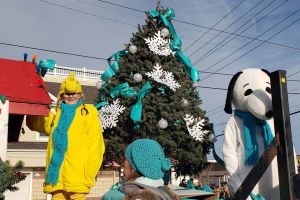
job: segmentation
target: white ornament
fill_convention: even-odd
[[[158,123],[158,124],[161,129],[165,129],[168,125],[168,122],[163,118],[161,118]]]
[[[192,86],[194,88],[196,88],[200,86],[196,83],[193,83]]]
[[[203,128],[205,120],[200,118],[194,118],[193,116],[186,114],[184,118],[188,130],[190,135],[196,140],[201,142],[204,140],[204,136],[209,132],[207,130],[203,130]]]
[[[116,127],[117,125],[118,120],[118,116],[122,113],[125,108],[123,105],[119,105],[119,101],[117,98],[113,103],[106,106],[101,107],[100,111],[100,116],[102,127],[103,129]]]
[[[211,135],[208,135],[208,141],[212,143],[215,143],[217,141],[217,137],[213,134],[209,134]]]
[[[165,38],[165,37],[169,36],[169,30],[167,28],[163,28],[161,31],[161,36]]]
[[[136,75],[135,73],[133,78],[135,82],[141,82],[143,77],[142,76],[140,73],[136,73]]]
[[[160,65],[157,63],[155,67],[154,65],[154,70],[151,72],[147,72],[146,74],[147,76],[152,78],[156,81],[163,84],[167,85],[168,87],[174,91],[177,91],[175,90],[181,87],[181,85],[179,83],[174,80],[174,76],[172,72],[164,71],[162,70]]]
[[[159,30],[158,33],[155,33],[155,36],[151,38],[145,38],[145,41],[151,51],[158,55],[167,56],[171,55],[171,53],[174,57],[175,53],[175,52],[170,49],[170,39],[165,39],[161,36],[161,32]]]
[[[130,45],[129,50],[130,53],[135,54],[137,51],[137,47],[134,45]]]
[[[103,83],[103,82],[104,81],[100,80],[96,82],[96,88],[99,89],[102,87]]]
[[[180,102],[183,107],[187,107],[189,105],[189,101],[183,98],[182,98],[181,102]]]

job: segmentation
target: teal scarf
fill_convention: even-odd
[[[83,103],[80,99],[76,104],[70,105],[65,103],[61,103],[60,108],[61,106],[61,113],[57,127],[55,128],[52,136],[53,142],[53,152],[50,163],[48,169],[46,179],[46,184],[56,185],[58,181],[60,168],[62,163],[64,159],[64,155],[67,149],[68,145],[68,130],[72,122],[75,115],[76,109],[78,107]]]
[[[248,112],[243,112],[235,109],[234,114],[243,120],[244,139],[245,147],[245,164],[248,165],[254,165],[257,161],[259,157],[256,134],[256,125],[258,125],[262,130],[265,148],[269,147],[268,146],[272,141],[274,137],[272,134],[271,128],[265,120],[261,120],[256,118],[255,116]]]

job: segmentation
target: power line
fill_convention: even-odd
[[[197,27],[202,28],[219,32],[221,32],[223,31],[221,30],[217,29],[201,25],[192,23],[190,22],[182,21],[184,20],[173,19],[173,21],[179,22],[185,24]],[[96,0],[98,1],[109,4],[120,7],[124,8],[138,12],[144,13],[144,11],[133,8],[119,4],[115,3],[112,3],[107,1],[101,0]],[[290,46],[273,42],[268,41],[266,43],[282,47],[291,49],[300,51],[300,48]],[[247,36],[234,33],[225,31],[224,30],[223,33],[225,33],[231,35],[238,36],[243,38],[259,41],[264,41],[256,38],[255,38]],[[208,32],[207,34],[209,34]]]
[[[84,14],[88,15],[102,19],[108,20],[111,21],[122,24],[134,27],[136,28],[138,26],[134,25],[128,23],[113,19],[114,18],[109,18],[101,16],[91,13],[83,11],[76,9],[66,6],[59,4],[54,3],[46,1],[47,0],[40,0],[41,2],[53,5],[59,7],[69,10],[70,10]]]
[[[286,77],[290,77],[300,72],[300,70],[298,71],[297,71],[292,74],[291,74],[288,76]]]
[[[226,91],[229,89],[225,88],[216,87],[202,86],[196,86],[200,88],[210,89],[219,90]],[[300,93],[296,93],[298,92],[294,93],[296,92],[290,92],[287,94],[292,95],[299,95]]]
[[[205,59],[214,53],[222,48],[222,45],[221,47],[218,45],[220,45],[229,38],[232,36],[230,35],[229,35],[217,45],[204,54],[193,63],[194,64],[196,64]],[[241,32],[238,34],[241,34],[248,30],[249,29],[253,26],[257,24],[263,19],[276,10],[280,7],[289,0],[286,0],[266,14],[254,23],[253,23]],[[248,19],[245,23],[238,28],[234,30],[234,34],[235,33],[247,24],[254,18],[258,15],[273,3],[275,1],[272,1],[268,4],[261,10],[252,17]],[[227,44],[236,38],[238,36],[235,36],[233,37],[224,44]],[[218,46],[219,48],[217,48]]]
[[[208,113],[219,109],[223,107],[224,106],[219,106],[215,108],[205,112],[207,113],[205,114],[209,114]]]
[[[299,113],[300,113],[300,110],[294,112],[289,114],[289,115],[293,115]]]
[[[144,13],[145,12],[131,7],[130,7],[115,3],[110,2],[103,0],[96,0],[98,1],[109,4],[120,7],[135,11]]]
[[[217,72],[205,71],[200,70],[201,73],[208,74],[220,75],[229,76],[234,76],[234,74],[226,73]],[[300,80],[291,79],[287,79],[287,81],[292,82],[300,82]],[[288,77],[290,77],[289,75]]]
[[[212,87],[206,86],[198,86],[196,87],[208,89],[220,90],[227,91],[227,89],[225,88]]]
[[[21,45],[8,43],[0,42],[0,45],[12,46],[15,47],[29,49],[42,51],[54,53],[68,55],[81,57],[93,59],[103,60],[107,60],[107,58],[99,57],[97,57],[85,55],[73,53],[60,51],[52,50],[41,48],[34,47]],[[205,71],[201,71],[201,73],[213,74],[217,75],[232,76],[235,74],[224,73],[214,72]],[[286,81],[289,81],[300,82],[300,80],[293,80],[289,79]]]
[[[52,3],[45,0],[39,0],[43,2],[43,3],[47,3],[53,5],[70,10],[84,14],[90,15],[91,16],[96,17],[107,20],[117,22],[115,23],[120,23],[126,25],[132,26],[133,27],[137,27],[134,25],[130,24],[117,20],[111,19],[113,18],[108,18],[91,13],[76,9],[71,8],[63,5]],[[99,7],[111,10],[113,9],[95,4],[88,2],[87,2],[80,0],[75,0],[83,3]],[[130,15],[138,18],[142,18],[140,16],[134,15],[127,13],[121,12],[124,14]],[[181,29],[186,29],[186,28],[178,26],[177,27],[183,28]],[[201,32],[199,31],[197,29],[197,32]],[[194,41],[195,41],[195,39],[191,39]],[[196,31],[196,30],[191,29],[194,31]],[[116,10],[114,10],[114,11],[118,11]],[[211,34],[214,35],[216,34]]]
[[[21,45],[8,43],[0,42],[0,45],[11,46],[21,48],[36,50],[47,52],[55,53],[60,54],[69,55],[74,56],[87,58],[94,59],[103,60],[107,60],[107,58],[99,57],[90,56],[86,55],[73,53],[60,51],[53,50],[41,48],[36,47],[28,46]],[[211,74],[220,75],[229,76],[233,76],[234,74],[225,73],[213,72],[205,71],[201,71],[201,73]],[[300,80],[297,80],[287,79],[287,81],[294,82],[300,82]]]
[[[87,58],[94,59],[103,60],[107,60],[107,58],[97,57],[90,56],[86,55],[79,54],[66,52],[59,51],[46,49],[34,47],[27,46],[14,44],[8,43],[0,42],[0,45],[3,45],[16,47],[29,49],[43,51],[48,52],[61,54],[75,56]]]
[[[190,48],[203,37],[211,30],[216,26],[222,21],[237,8],[246,0],[244,0],[242,1],[238,4],[232,9],[224,16],[211,27],[211,29],[209,29],[203,34],[198,38],[195,40],[197,41],[195,41],[182,51],[184,52]]]
[[[255,8],[265,1],[266,0],[261,0],[263,1],[260,1],[246,12],[233,22],[220,32],[215,36],[212,38],[207,42],[203,45],[202,45],[189,55],[190,57],[192,56],[204,47],[210,42],[220,35],[223,32],[229,28],[234,24],[239,21],[239,20],[245,16]],[[276,0],[273,0],[269,5],[275,1]],[[197,59],[196,63],[198,61]],[[195,63],[196,62],[192,63],[195,64]]]
[[[132,16],[139,18],[142,16],[138,16],[130,13],[120,11],[120,10],[113,9],[109,7],[102,6],[98,4],[93,4],[95,3],[88,2],[81,0],[76,0],[76,1],[86,4],[102,8],[115,11],[116,12],[121,13]]]
[[[249,44],[253,42],[253,40],[251,40],[251,41],[245,44],[241,47],[235,51],[229,54],[225,57],[217,62],[211,66],[205,69],[206,70],[211,68],[215,66],[219,63],[226,59],[240,50]],[[263,35],[275,27],[280,24],[287,19],[293,15],[297,12],[300,10],[298,10],[294,12],[279,22],[275,24],[265,31],[256,37],[257,38],[261,37]],[[270,39],[269,37],[268,41]]]
[[[79,1],[79,2],[94,6],[106,9],[111,10],[132,16],[133,16],[140,19],[142,17],[137,15],[136,15],[128,13],[122,12],[118,10],[113,9],[110,7],[100,6],[102,5],[92,3],[90,2],[86,2],[82,0],[77,0],[75,1]],[[112,3],[110,2],[98,0],[101,2],[109,4],[120,7],[132,10],[137,11],[141,13],[145,14],[145,12],[137,9],[126,7],[128,6],[123,6],[119,4]],[[203,31],[198,30],[190,28],[191,27],[184,27],[176,25],[177,28],[181,28],[185,30],[191,30],[196,32],[200,32],[202,33]],[[212,33],[211,33],[207,33],[211,35],[217,35]],[[189,39],[194,41],[196,39]],[[220,37],[224,37],[226,36],[222,36]],[[233,46],[232,48],[234,48]]]
[[[191,25],[207,29],[209,29],[220,32],[222,31],[218,29],[212,29],[209,27],[204,26],[195,24],[193,23],[187,22],[180,20],[178,20],[174,19],[173,21],[181,22],[182,23]],[[270,44],[277,46],[291,49],[295,50],[300,51],[300,48],[290,46],[278,43],[268,41],[268,42],[265,43]],[[231,33],[233,32],[228,32],[224,31],[223,33],[225,33],[231,35],[238,36],[244,38],[253,40],[262,42],[263,40],[255,38],[252,37],[239,34]]]
[[[226,65],[225,65],[216,71],[214,72],[217,72],[225,68],[230,64],[231,64],[242,57],[246,55],[253,50],[257,48],[263,44],[265,43],[263,41],[262,43],[256,46],[250,50],[240,56],[231,62]],[[216,63],[206,69],[205,70],[209,69],[215,66],[219,63],[226,59],[237,52],[241,49],[246,46],[252,42],[254,41],[252,40],[241,47],[237,50],[228,55],[222,59],[220,60]],[[297,13],[300,9],[297,9],[297,10],[285,18],[268,29],[258,36],[256,37],[259,37],[263,35],[267,32],[275,27],[290,17]],[[278,32],[270,37],[266,40],[264,41],[268,41],[285,30],[289,27],[293,25],[299,21],[300,19],[298,19],[293,22]],[[212,75],[208,75],[210,76],[205,77],[202,81],[206,79]]]

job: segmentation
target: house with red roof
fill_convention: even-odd
[[[18,78],[28,85],[35,87],[36,92],[30,91],[30,94],[25,92],[27,90],[34,90],[27,88],[17,92],[20,93],[20,99],[15,102],[19,105],[12,110],[18,109],[18,114],[14,111],[8,115],[13,115],[19,117],[18,127],[15,131],[11,132],[11,127],[8,132],[9,138],[6,151],[7,159],[13,164],[20,160],[25,163],[22,173],[26,174],[26,179],[17,184],[18,191],[5,193],[5,200],[12,200],[20,199],[29,200],[51,200],[51,195],[43,193],[43,186],[45,173],[46,153],[48,138],[45,134],[29,130],[26,124],[24,115],[48,115],[48,105],[52,104],[52,107],[56,105],[58,91],[61,83],[68,75],[72,71],[76,74],[76,78],[80,81],[84,96],[84,103],[95,104],[98,96],[98,91],[96,84],[103,72],[84,68],[76,68],[60,66],[56,65],[53,70],[49,70],[42,80],[35,70],[35,64],[30,62],[14,61],[17,66],[13,69],[21,72],[29,68],[24,66],[30,65],[31,74],[26,74],[27,78]],[[119,172],[117,168],[105,168],[100,171],[97,176],[97,180],[89,195],[87,196],[87,200],[99,199],[102,194],[110,188],[110,186],[119,181]],[[5,84],[10,84],[15,83],[8,88],[3,87],[8,95],[13,90],[19,90],[18,86],[22,84],[13,77],[21,76],[21,74],[15,74],[10,76],[13,78],[10,83],[6,82]],[[31,101],[24,101],[32,94],[37,94],[50,97],[46,103],[40,99],[31,98]],[[0,70],[5,66],[12,66],[5,63],[0,65]],[[4,82],[4,78],[0,74],[0,79]],[[5,102],[11,103],[11,98]],[[0,108],[2,106],[0,97]],[[8,61],[4,59],[0,61]],[[26,106],[21,108],[18,106]],[[33,78],[38,76],[38,79]],[[8,106],[7,111],[8,114]]]
[[[1,122],[0,126],[2,141],[3,142],[0,147],[2,159],[6,159],[5,151],[6,153],[7,142],[17,142],[19,137],[20,130],[25,115],[37,115],[46,116],[49,112],[49,105],[51,104],[51,100],[48,94],[47,88],[41,76],[36,71],[36,63],[28,62],[6,59],[0,58],[0,91],[1,101],[0,114]]]

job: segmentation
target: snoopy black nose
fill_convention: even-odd
[[[264,115],[268,118],[269,118],[273,117],[273,111],[269,111]]]

